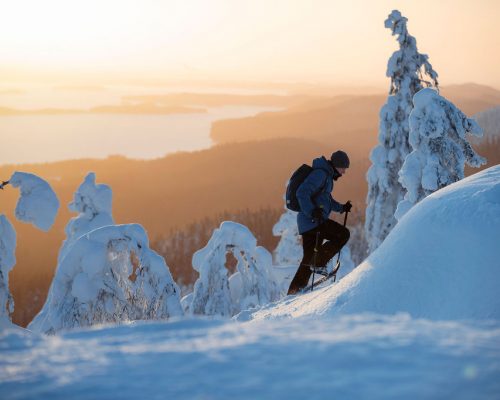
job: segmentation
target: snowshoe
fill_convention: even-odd
[[[315,266],[309,265],[311,272],[324,276],[328,275],[329,272],[328,271],[326,266]]]
[[[299,291],[299,293],[304,293],[309,291],[313,291],[314,287],[327,281],[328,280],[333,278],[333,282],[335,282],[337,273],[340,267],[340,261],[337,261],[336,265],[335,266],[332,271],[322,276],[319,280],[308,285]],[[320,273],[316,271],[312,272],[318,273]]]

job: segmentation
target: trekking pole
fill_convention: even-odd
[[[338,253],[338,255],[335,270],[336,268],[337,272],[340,267],[340,255],[342,248],[341,248]],[[346,211],[344,219],[344,223],[343,226],[346,227],[347,219],[349,211]],[[333,282],[337,281],[336,280],[336,271],[333,277],[334,278]]]
[[[317,230],[316,237],[316,238],[314,250],[312,268],[313,272],[312,281],[311,290],[312,292],[314,288],[315,270],[316,266],[319,243],[320,232],[318,231]]]

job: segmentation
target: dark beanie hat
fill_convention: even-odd
[[[349,168],[350,163],[349,159],[347,155],[344,151],[339,150],[331,154],[331,162],[334,167],[341,168]]]

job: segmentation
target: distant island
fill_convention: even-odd
[[[206,113],[207,109],[181,106],[159,106],[153,103],[140,103],[136,104],[106,105],[93,107],[89,109],[73,109],[53,108],[31,109],[17,109],[5,107],[0,107],[0,116],[42,115],[57,115],[80,114],[127,114],[150,115],[186,114],[193,113]]]
[[[137,101],[150,103],[154,103],[160,105],[199,105],[215,107],[220,106],[260,106],[283,107],[292,107],[309,101],[318,98],[318,96],[300,95],[284,95],[262,94],[237,94],[215,93],[189,93],[177,93],[154,95],[144,95],[122,96],[123,101]]]

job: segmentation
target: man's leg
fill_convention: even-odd
[[[295,275],[290,284],[289,289],[287,295],[294,294],[306,286],[310,278],[311,272],[309,265],[311,265],[314,254],[314,249],[316,241],[316,234],[317,230],[313,229],[312,231],[307,232],[302,235],[303,247],[303,258]],[[321,244],[321,237],[319,242]]]
[[[332,220],[326,220],[319,228],[321,232],[321,237],[327,240],[320,246],[317,266],[326,266],[329,261],[333,258],[348,241],[350,237],[350,233],[348,229],[342,225]]]

